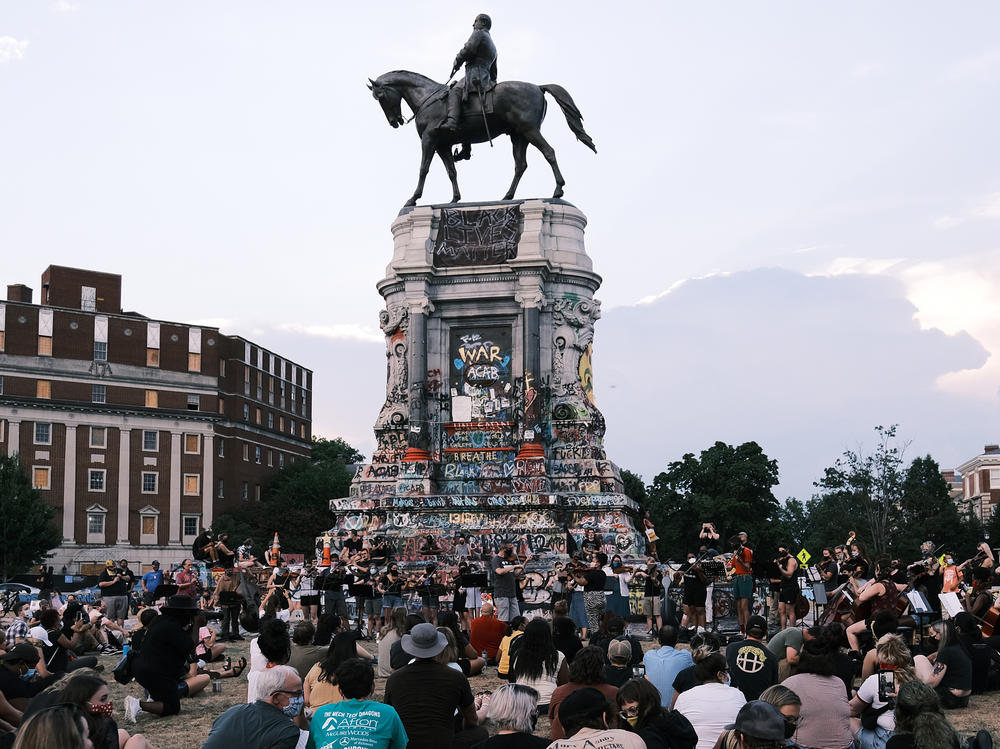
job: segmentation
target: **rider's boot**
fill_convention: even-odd
[[[447,117],[437,129],[441,131],[454,132],[457,130],[458,119],[460,115],[462,90],[460,86],[454,86],[449,90]]]

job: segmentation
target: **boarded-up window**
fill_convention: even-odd
[[[33,472],[33,487],[36,489],[40,489],[45,490],[50,489],[50,479],[51,469],[48,467],[34,467]]]
[[[199,495],[199,475],[193,474],[184,474],[184,495]]]
[[[158,408],[158,392],[154,390],[145,390],[145,406],[148,408]]]
[[[36,384],[36,397],[42,399],[51,399],[51,385],[50,381],[44,380],[38,380]]]
[[[196,454],[200,452],[200,436],[197,434],[185,434],[185,453]]]
[[[156,516],[143,516],[141,519],[141,535],[156,535]]]

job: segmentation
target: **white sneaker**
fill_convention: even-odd
[[[125,698],[125,712],[127,717],[133,724],[137,723],[137,717],[141,709],[139,700],[133,696],[127,695]]]

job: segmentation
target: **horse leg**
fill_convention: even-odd
[[[454,157],[451,152],[449,145],[445,144],[436,147],[436,152],[443,163],[453,188],[453,195],[452,202],[456,203],[460,202],[461,198],[457,180],[457,171]]]
[[[553,194],[553,198],[560,198],[564,195],[563,188],[565,183],[557,162],[554,149],[550,146],[541,134],[538,129],[523,133],[525,138],[541,152],[552,168],[556,183],[556,189]]]
[[[415,192],[411,197],[404,205],[404,207],[415,206],[417,201],[422,195],[426,178],[433,155],[435,150],[430,139],[425,137],[421,139],[422,150],[421,163],[419,171],[418,183]]]
[[[512,200],[514,196],[520,180],[527,167],[526,150],[528,145],[528,141],[524,136],[516,134],[510,134],[513,151],[514,165],[515,167],[513,180],[508,191],[502,200]]]

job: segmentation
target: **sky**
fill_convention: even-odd
[[[314,369],[314,433],[342,437],[370,455],[373,424],[384,396],[384,355],[376,287],[392,254],[390,224],[415,185],[420,150],[413,126],[392,130],[364,83],[391,69],[410,69],[444,81],[478,11],[492,15],[500,78],[562,84],[574,96],[599,153],[577,143],[552,104],[544,128],[566,178],[566,198],[588,215],[587,249],[603,282],[594,353],[596,401],[606,416],[608,457],[649,481],[671,461],[715,443],[754,440],[780,465],[779,497],[809,498],[824,470],[845,450],[871,450],[876,425],[898,424],[909,458],[928,454],[951,469],[997,440],[1000,327],[1000,152],[995,143],[1000,102],[1000,5],[886,1],[878,3],[497,2],[464,10],[443,2],[361,4],[332,2],[0,0],[0,283],[37,285],[50,262],[123,274],[123,307],[157,318],[221,326]],[[513,173],[509,143],[504,137],[458,166],[463,197],[471,201],[501,198]],[[533,148],[517,198],[547,197],[553,189],[551,170]],[[451,198],[444,169],[433,163],[422,204]]]

